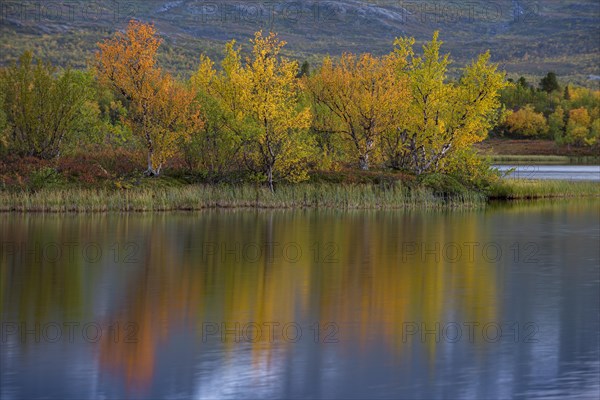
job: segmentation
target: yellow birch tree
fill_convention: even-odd
[[[410,104],[398,126],[404,145],[403,166],[418,175],[443,170],[443,161],[453,153],[468,148],[474,144],[484,140],[501,115],[501,105],[498,92],[507,85],[503,73],[497,71],[497,65],[490,63],[490,52],[481,55],[471,64],[462,70],[462,75],[457,82],[450,82],[447,77],[448,67],[451,62],[448,55],[440,55],[441,42],[436,31],[431,42],[423,45],[423,54],[420,58],[413,51],[414,39],[400,38],[395,40],[396,53],[409,61],[406,67],[400,71],[401,75],[406,76],[410,83]]]

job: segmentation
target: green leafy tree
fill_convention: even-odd
[[[93,120],[96,115],[85,108],[93,96],[88,83],[70,69],[60,72],[50,64],[34,58],[30,52],[25,52],[16,63],[0,71],[0,81],[2,81],[2,100],[4,112],[6,116],[6,131],[8,147],[20,154],[48,159],[58,157],[69,140],[73,139],[78,130],[81,131],[83,121]]]
[[[245,130],[240,112],[241,108],[241,101],[240,92],[236,89],[239,85],[238,79],[241,66],[239,52],[235,47],[235,41],[226,44],[225,56],[219,72],[215,70],[213,61],[203,54],[200,58],[200,63],[198,69],[191,79],[191,84],[196,90],[198,94],[198,100],[202,106],[204,125],[202,130],[195,135],[191,143],[184,148],[189,167],[196,166],[212,175],[220,174],[238,167],[242,142]]]
[[[565,87],[564,92],[564,96],[563,94],[564,100],[570,101],[571,99],[570,85],[569,87],[568,83]]]
[[[310,65],[308,61],[304,61],[301,66],[299,72],[297,76],[297,78],[302,78],[302,77],[310,75]]]
[[[308,133],[311,117],[310,109],[301,105],[301,91],[297,62],[291,61],[281,55],[281,49],[286,44],[271,33],[265,37],[259,30],[252,41],[253,47],[251,55],[242,63],[240,52],[233,41],[226,45],[226,55],[222,65],[222,71],[218,73],[214,70],[212,61],[206,57],[202,57],[199,69],[192,79],[192,83],[212,99],[213,103],[211,119],[215,122],[215,129],[227,135],[215,133],[231,151],[239,151],[246,167],[262,179],[266,181],[272,192],[276,181],[298,182],[308,179],[308,163],[313,153],[313,143]]]
[[[549,133],[556,141],[560,142],[564,136],[565,132],[565,114],[564,110],[561,106],[557,106],[557,107],[553,113],[549,115],[548,119]]]
[[[521,76],[517,81],[517,84],[521,87],[528,89],[532,88],[531,87],[531,86],[527,81],[525,77]]]

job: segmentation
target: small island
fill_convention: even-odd
[[[549,73],[536,88],[523,77],[514,82],[492,62],[490,52],[482,54],[451,76],[449,54],[444,54],[438,32],[418,50],[413,38],[397,38],[387,55],[342,53],[341,57],[326,57],[316,69],[283,56],[285,43],[274,33],[257,32],[247,47],[233,40],[226,45],[219,65],[202,53],[196,69],[186,81],[161,70],[157,55],[162,40],[153,25],[131,20],[127,29],[100,43],[88,70],[61,70],[25,51],[18,63],[1,69],[0,197],[0,211],[165,211],[213,208],[413,208],[480,207],[493,200],[599,196],[599,183],[504,179],[509,173],[492,168],[495,163],[597,161],[600,134],[599,91],[559,83],[554,73]]]

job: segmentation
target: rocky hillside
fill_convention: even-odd
[[[223,42],[235,38],[244,43],[258,29],[277,31],[289,44],[287,51],[290,56],[315,63],[325,54],[337,55],[344,51],[384,53],[390,51],[393,38],[399,36],[414,36],[419,41],[427,40],[438,29],[457,65],[463,64],[480,52],[490,49],[494,58],[511,74],[540,76],[551,69],[573,81],[590,84],[590,78],[600,75],[600,2],[596,0],[547,0],[536,2],[523,0],[475,1],[356,1],[211,1],[207,0],[147,1],[134,0],[102,1],[25,1],[0,1],[0,62],[4,64],[13,60],[26,48],[33,48],[37,54],[58,63],[84,67],[94,51],[96,42],[123,28],[131,18],[154,22],[165,39],[162,57],[169,69],[185,74],[194,67],[199,54],[204,52],[218,59]]]

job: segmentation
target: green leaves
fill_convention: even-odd
[[[2,69],[0,74],[3,90],[3,101],[8,127],[8,146],[20,154],[50,159],[58,156],[65,145],[75,134],[82,117],[86,112],[84,104],[94,98],[88,84],[79,74],[68,69],[59,74],[52,65],[33,59],[32,53],[26,52],[21,56],[18,64]]]

